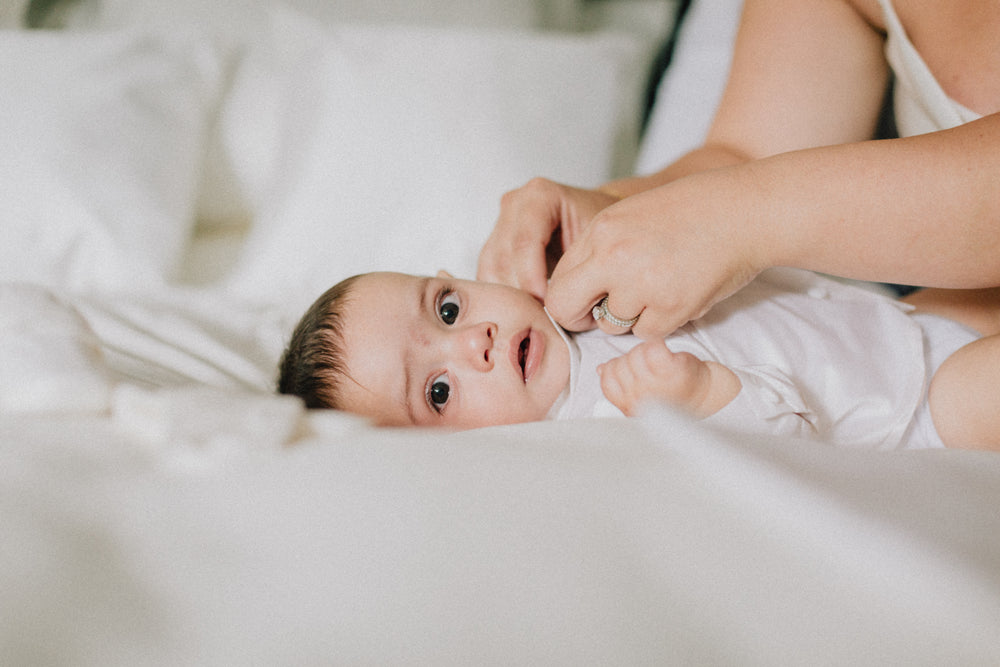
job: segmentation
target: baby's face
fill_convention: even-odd
[[[569,380],[569,350],[539,303],[526,292],[501,285],[454,279],[444,274],[432,279],[394,273],[375,273],[364,276],[355,283],[345,307],[343,335],[347,375],[342,384],[343,405],[384,425],[415,425],[469,428],[543,420]]]

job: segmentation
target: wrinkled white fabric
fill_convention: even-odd
[[[0,417],[16,414],[36,414],[57,412],[74,413],[100,412],[107,409],[113,383],[103,358],[97,337],[78,311],[42,287],[24,283],[0,283]]]

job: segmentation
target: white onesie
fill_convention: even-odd
[[[979,335],[951,320],[929,315],[911,315],[912,307],[866,289],[848,285],[802,270],[771,269],[733,296],[716,305],[705,317],[688,324],[664,340],[673,352],[687,351],[703,360],[713,360],[735,371],[743,386],[737,398],[707,420],[735,429],[769,434],[817,437],[844,446],[881,449],[942,447],[926,410],[927,382],[944,358]],[[549,415],[554,419],[622,415],[602,394],[596,366],[625,353],[641,341],[632,335],[612,336],[596,330],[564,337],[571,352],[570,384]]]

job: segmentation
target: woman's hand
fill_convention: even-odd
[[[572,246],[597,212],[617,201],[618,197],[602,192],[571,187],[542,178],[535,178],[522,187],[507,193],[502,197],[500,214],[493,231],[480,252],[476,279],[505,284],[524,289],[542,301],[546,296],[550,257],[553,265],[565,249]]]
[[[608,295],[607,309],[621,321],[640,316],[632,331],[642,338],[662,338],[687,322],[703,315],[711,306],[744,286],[771,263],[757,248],[769,248],[769,240],[760,221],[767,212],[750,210],[754,198],[740,197],[740,189],[726,169],[702,173],[628,198],[600,212],[566,251],[552,274],[545,303],[554,319],[574,332],[593,328],[592,308]],[[622,334],[625,330],[601,319],[596,325],[609,333]]]

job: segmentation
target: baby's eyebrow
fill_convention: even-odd
[[[421,314],[427,311],[428,307],[428,289],[431,279],[428,277],[422,277],[418,283],[418,291],[419,301],[418,305],[419,309],[417,313]]]
[[[404,358],[404,387],[403,402],[406,409],[408,418],[411,424],[417,424],[416,416],[411,399],[411,374],[409,370],[409,363],[406,355]]]
[[[417,415],[411,398],[412,394],[411,362],[410,355],[411,350],[408,348],[404,350],[403,359],[404,389],[403,400],[410,423],[414,425],[418,424]],[[421,321],[421,315],[428,311],[428,292],[431,279],[428,277],[423,277],[417,283],[417,293],[418,308],[416,321]]]

